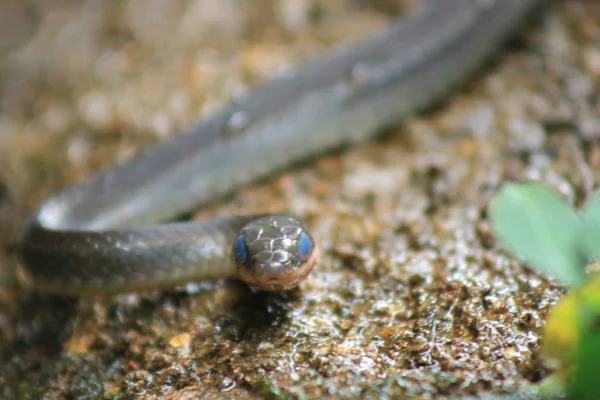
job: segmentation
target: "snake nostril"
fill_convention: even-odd
[[[286,281],[286,279],[282,279],[281,277],[269,277],[266,282],[268,286],[270,286],[273,288],[279,288],[285,286],[284,284]]]

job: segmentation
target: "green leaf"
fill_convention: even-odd
[[[581,247],[587,261],[596,261],[600,260],[600,190],[597,190],[586,202],[582,210],[584,224],[582,232]]]
[[[574,374],[569,385],[568,397],[574,399],[598,399],[598,376],[600,376],[600,343],[600,332],[598,324],[600,319],[600,315],[595,312],[582,301],[579,305],[581,312],[582,319],[579,325],[579,338],[580,344],[575,354]]]
[[[526,182],[522,183],[506,183],[491,201],[488,210],[490,220],[497,239],[502,243],[515,255],[537,271],[553,276],[567,285],[579,285],[583,278],[584,261],[577,247],[582,228],[582,222],[578,214],[553,191],[535,182]]]

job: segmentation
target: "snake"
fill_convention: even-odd
[[[333,50],[254,87],[224,105],[214,113],[197,121],[187,130],[142,150],[130,160],[95,174],[50,196],[26,220],[19,243],[19,254],[26,274],[36,290],[66,296],[102,295],[166,288],[185,283],[226,278],[238,278],[257,290],[280,291],[293,289],[305,280],[317,262],[320,247],[302,220],[289,214],[242,215],[180,222],[177,218],[240,187],[328,151],[364,142],[386,128],[443,99],[479,70],[519,28],[526,18],[550,0],[423,0],[408,14],[397,17],[380,31],[366,38]]]

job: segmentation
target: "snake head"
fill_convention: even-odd
[[[257,218],[251,221],[243,227],[233,243],[232,253],[237,267],[238,276],[248,284],[262,290],[269,291],[278,291],[292,289],[305,279],[313,268],[318,255],[318,247],[302,223],[292,216],[286,215],[271,215]]]

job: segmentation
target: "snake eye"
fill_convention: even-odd
[[[241,233],[236,239],[233,246],[233,251],[237,262],[242,265],[246,263],[248,256],[249,251],[243,236]]]
[[[298,241],[298,252],[302,258],[308,258],[312,252],[312,246],[313,248],[312,242],[310,238],[305,232],[301,233],[300,237]]]

